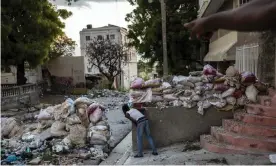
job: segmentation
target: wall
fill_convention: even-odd
[[[146,114],[149,120],[151,133],[157,147],[161,147],[185,141],[191,141],[199,138],[200,135],[210,132],[210,126],[220,126],[222,123],[222,119],[227,118],[232,118],[233,116],[232,112],[220,112],[212,108],[206,111],[205,115],[203,116],[197,113],[197,109],[195,108],[191,109],[187,109],[182,107],[171,107],[161,110],[154,108],[147,108]],[[136,128],[133,126],[132,133],[133,148],[135,149],[137,148],[136,137]],[[149,148],[146,138],[144,138],[144,144],[145,148]]]
[[[84,64],[84,57],[82,56],[74,56],[70,57],[60,57],[52,61],[47,64],[48,69],[52,76],[63,77],[71,77],[73,78],[73,82],[74,84],[81,83],[85,83]]]

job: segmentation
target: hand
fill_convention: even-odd
[[[208,26],[208,18],[200,18],[198,19],[188,23],[184,24],[184,26],[190,30],[191,30],[191,37],[197,36],[195,37],[199,38],[202,37],[206,39],[207,37],[209,40],[212,35],[212,29],[208,28],[211,26]]]

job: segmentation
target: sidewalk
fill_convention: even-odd
[[[183,143],[174,145],[167,147],[158,149],[159,155],[155,156],[151,155],[151,151],[144,151],[144,158],[134,158],[131,145],[132,137],[130,132],[124,140],[112,151],[110,155],[106,160],[101,163],[101,165],[181,165],[214,165],[221,165],[221,164],[225,165],[229,164],[230,165],[262,165],[271,164],[268,158],[263,156],[244,155],[224,154],[220,154],[212,153],[200,148],[198,143],[192,143],[193,147],[191,148],[187,148],[187,144]],[[182,152],[184,149],[192,151]],[[195,149],[201,149],[199,150],[192,150]]]

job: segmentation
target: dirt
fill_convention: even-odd
[[[183,150],[181,151],[184,152],[197,150],[200,150],[201,148],[199,142],[187,142],[185,145]]]

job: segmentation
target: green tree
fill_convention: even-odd
[[[1,32],[1,47],[2,51],[1,60],[1,65],[7,65],[5,66],[13,65],[17,66],[17,84],[23,84],[27,81],[24,79],[25,71],[24,64],[27,62],[31,67],[35,67],[40,64],[49,59],[49,55],[50,47],[57,37],[63,34],[62,28],[66,27],[65,26],[61,19],[65,19],[69,17],[72,13],[65,10],[58,10],[50,3],[46,0],[9,0],[1,2]]]
[[[88,57],[88,61],[92,68],[98,69],[98,70],[101,74],[105,76],[109,82],[109,88],[111,88],[114,81],[114,78],[122,73],[122,68],[128,60],[128,48],[122,45],[118,44],[106,39],[95,39],[88,43],[86,47],[86,56]]]
[[[197,10],[198,2],[194,0],[166,0],[167,22],[167,43],[168,55],[169,69],[171,74],[183,74],[188,72],[186,66],[191,64],[191,62],[196,61],[196,56],[198,55],[198,51],[199,41],[193,40],[189,40],[190,35],[186,28],[184,28],[183,24],[192,20],[197,17]],[[153,3],[150,3],[146,0],[128,0],[131,5],[137,6],[131,13],[127,14],[126,19],[130,24],[128,27],[129,31],[128,37],[133,41],[129,44],[135,47],[144,59],[149,59],[149,64],[153,65],[156,62],[158,62],[157,70],[162,73],[162,63],[163,59],[162,44],[162,35],[161,12],[160,4],[158,0],[154,0]]]
[[[138,73],[139,77],[141,77],[145,80],[149,79],[149,72],[150,74],[153,70],[152,71],[152,66],[147,63],[149,62],[145,62],[141,60],[139,60],[137,65],[138,67]]]
[[[74,41],[70,38],[69,38],[64,34],[59,36],[55,39],[54,43],[52,43],[51,48],[49,52],[49,59],[51,60],[57,58],[61,56],[72,56],[74,55],[75,47],[77,46],[75,41]]]

